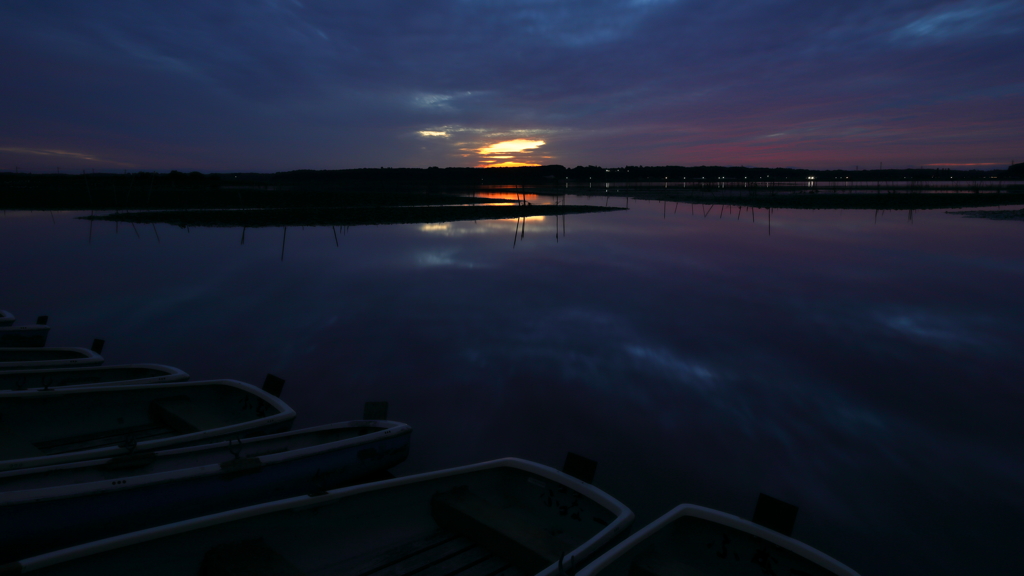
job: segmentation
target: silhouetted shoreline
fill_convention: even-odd
[[[1011,170],[961,171],[938,169],[826,171],[732,167],[629,167],[618,169],[552,166],[505,168],[306,170],[268,174],[221,174],[140,172],[119,174],[22,174],[0,173],[0,209],[27,210],[140,210],[345,207],[366,206],[434,206],[458,204],[491,203],[501,200],[475,197],[478,193],[562,195],[623,196],[695,203],[719,202],[756,207],[895,209],[959,208],[1016,204],[1024,193],[1024,175],[1017,164]]]
[[[1024,205],[1024,193],[930,193],[908,192],[852,193],[791,193],[773,194],[745,192],[741,190],[724,190],[716,193],[706,192],[667,191],[661,192],[625,190],[610,192],[601,196],[624,197],[641,200],[709,205],[722,205],[758,208],[823,209],[904,210],[943,209]]]

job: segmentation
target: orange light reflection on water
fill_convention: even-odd
[[[516,202],[516,195],[512,193],[480,192],[478,192],[473,195],[478,198],[495,199],[501,199],[508,200],[512,202]],[[538,203],[541,197],[536,194],[518,194],[519,199],[524,199],[528,202],[534,203]],[[509,186],[510,188],[514,188],[514,186]]]

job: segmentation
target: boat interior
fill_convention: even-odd
[[[19,459],[142,442],[238,424],[277,414],[279,410],[255,395],[241,388],[225,384],[167,386],[161,385],[49,391],[0,395],[0,460]]]
[[[747,532],[708,520],[691,516],[682,516],[661,530],[653,534],[605,568],[595,573],[601,576],[676,576],[694,574],[704,574],[746,576],[760,576],[764,574],[781,574],[797,576],[836,576],[832,572],[796,553]]]

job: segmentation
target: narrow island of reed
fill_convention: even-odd
[[[282,208],[226,210],[183,210],[126,212],[80,217],[85,219],[147,224],[162,223],[186,227],[244,227],[248,228],[294,226],[345,226],[436,223],[473,220],[503,219],[617,211],[625,208],[575,205],[519,205],[482,206],[371,206],[311,208]]]

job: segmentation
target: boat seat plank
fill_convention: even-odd
[[[307,571],[309,576],[329,575],[350,576],[369,576],[400,562],[425,551],[452,541],[456,539],[455,535],[435,529],[383,550],[379,549],[356,557],[318,567]]]
[[[124,427],[103,431],[34,442],[33,445],[43,454],[50,455],[115,445],[124,444],[130,439],[140,441],[172,436],[172,431],[165,427],[151,424]]]
[[[459,572],[457,576],[527,576],[525,572],[508,564],[506,561],[495,556],[491,555],[482,562],[467,568],[463,571]]]
[[[630,567],[629,576],[671,576],[685,573],[693,568],[680,560],[669,557],[666,555],[655,555],[647,554],[639,557],[633,561]]]
[[[413,573],[420,575],[426,570],[451,559],[464,554],[474,548],[475,544],[464,538],[457,538],[425,550],[381,570],[373,571],[369,576],[402,576]]]
[[[413,573],[420,575],[426,570],[460,556],[476,547],[474,543],[464,538],[460,538],[450,534],[441,534],[437,537],[422,539],[390,548],[384,552],[375,554],[371,557],[342,565],[342,569],[330,573],[340,576],[402,576]]]
[[[304,574],[260,538],[258,539],[224,543],[213,547],[204,555],[199,572],[199,576],[304,576]]]
[[[477,495],[463,485],[434,495],[431,502],[432,514],[438,525],[457,534],[468,537],[496,555],[506,560],[511,564],[529,572],[538,572],[560,559],[571,548],[549,531],[541,522],[523,511],[513,508],[501,508]]]
[[[476,566],[494,556],[491,553],[478,545],[470,543],[470,546],[459,551],[459,552],[439,561],[416,572],[416,576],[453,576],[457,574],[461,576],[466,570]]]

